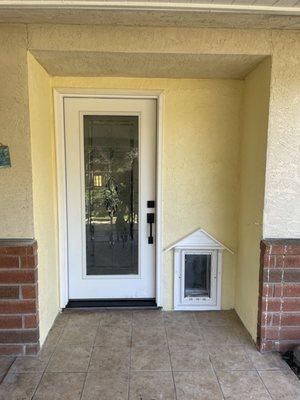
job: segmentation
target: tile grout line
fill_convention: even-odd
[[[163,317],[163,321],[166,338],[168,351],[168,352],[170,364],[171,371],[173,383],[175,398],[177,400],[177,390],[175,382],[173,367],[171,357],[170,347],[169,344],[167,331],[165,321],[166,323],[164,316]]]
[[[266,386],[261,376],[260,375],[259,371],[252,360],[251,359],[249,354],[248,353],[246,348],[244,348],[244,351],[248,360],[249,360],[254,369],[252,371],[254,370],[257,374],[259,378],[266,390],[270,397],[270,399],[273,399],[273,397]]]
[[[91,361],[92,356],[95,346],[95,344],[98,332],[100,327],[101,321],[101,314],[100,314],[97,328],[94,339],[93,343],[91,347],[90,358],[89,356],[89,361],[85,375],[85,378],[83,383],[82,388],[81,394],[79,400],[82,400],[82,398],[84,391],[87,379],[87,377]]]
[[[210,353],[208,353],[210,363],[213,373],[216,378],[221,394],[224,400],[225,398],[226,400],[225,393],[223,391],[222,387],[220,383],[220,381],[213,364],[212,362]]]
[[[43,372],[42,373],[41,377],[30,399],[33,400],[34,397],[39,387],[44,376],[52,358],[53,357],[58,345],[59,341],[63,334],[65,330],[66,326],[69,321],[69,317],[68,319],[64,325],[58,338],[53,351],[49,358],[48,363],[47,361],[46,366]]]
[[[206,349],[208,353],[208,356],[211,368],[212,368],[213,375],[214,375],[217,381],[218,386],[220,390],[220,392],[224,400],[226,399],[223,391],[218,377],[211,359],[211,354],[210,356],[208,345],[205,340],[203,335],[203,342]],[[197,322],[197,323],[200,329],[201,334],[202,334],[201,329],[201,325],[199,321],[194,314],[195,321]]]
[[[170,370],[136,370],[132,369],[134,360],[134,348],[133,333],[135,325],[134,312],[131,312],[128,316],[128,320],[130,328],[128,332],[131,332],[129,346],[129,352],[127,352],[128,368],[124,369],[128,371],[128,388],[124,387],[124,396],[129,400],[131,395],[130,391],[133,387],[131,381],[132,372],[152,372],[154,371],[159,373],[166,372],[170,373],[171,371],[174,390],[174,400],[177,400],[181,393],[177,392],[178,388],[176,388],[175,377],[176,373],[188,372],[189,373],[195,372],[195,370],[186,371],[188,370],[179,371],[173,369],[171,347],[173,350],[172,343],[172,338],[169,339],[173,331],[168,332],[168,320],[163,316],[162,320],[163,326],[163,331],[165,331],[166,347],[170,364]],[[33,391],[28,400],[33,400],[37,394],[41,385],[41,383],[48,371],[49,365],[59,350],[59,347],[65,333],[72,325],[69,317],[64,320],[63,318],[61,325],[58,321],[58,331],[54,330],[53,335],[55,340],[51,340],[48,347],[49,351],[47,351],[47,347],[45,347],[46,352],[41,366],[45,365],[45,368],[40,368],[39,364],[37,365],[36,372],[41,373],[40,379],[37,375],[37,386],[33,385]],[[208,353],[207,366],[211,368],[212,373],[216,380],[215,382],[219,387],[221,398],[226,400],[225,393],[223,393],[221,384],[222,376],[218,377],[219,369],[214,360],[213,355],[209,350],[210,346],[210,341],[206,342],[205,328],[203,332],[202,328],[208,326],[198,319],[196,313],[193,313],[188,320],[188,324],[184,325],[189,329],[194,326],[199,330],[198,335],[200,339],[201,336],[201,345],[196,351],[201,351],[201,348]],[[258,375],[257,385],[262,384],[264,389],[268,395],[270,400],[274,398],[268,389],[262,376],[265,371],[283,371],[285,370],[284,366],[279,365],[278,369],[268,368],[260,369],[260,365],[252,361],[251,347],[240,336],[241,342],[240,344],[229,345],[226,343],[227,335],[226,335],[224,344],[231,348],[240,347],[247,360],[250,362],[251,370],[247,369],[229,369],[225,368],[223,371],[228,373],[238,371],[247,372],[252,371],[253,376]],[[97,347],[97,339],[101,326],[105,326],[105,321],[100,313],[98,320],[95,318],[96,325],[94,325],[95,331],[94,337],[90,344],[90,352],[87,369],[85,375],[80,370],[77,374],[81,374],[82,383],[81,390],[78,400],[81,400],[85,397],[84,392],[87,387],[87,377],[92,359],[93,352]],[[210,326],[216,330],[222,330],[225,325]],[[175,329],[179,326],[175,319],[170,327]],[[26,370],[19,372],[19,374],[26,374]],[[140,347],[152,347],[146,344]],[[34,371],[30,371],[27,373],[32,373]],[[231,332],[235,334],[235,330]],[[27,356],[29,358],[35,356]],[[209,336],[210,332],[207,333]],[[40,371],[37,370],[39,367]]]
[[[127,399],[129,400],[130,396],[130,390],[131,372],[131,368],[132,350],[132,344],[133,326],[133,313],[132,311],[131,324],[131,330],[130,347],[129,361],[128,376],[128,384]]]
[[[255,369],[257,373],[259,378],[266,390],[270,397],[270,399],[274,399],[273,396],[272,396],[264,382],[264,381],[261,376],[258,370],[256,369]]]
[[[270,397],[270,399],[273,399],[273,397],[269,391],[262,378],[259,371],[255,365],[254,366],[254,362],[253,364],[254,368],[259,378],[266,390]],[[250,360],[250,357],[249,358]]]

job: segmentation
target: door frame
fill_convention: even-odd
[[[156,109],[157,127],[156,133],[157,137],[156,158],[156,225],[155,278],[155,287],[156,303],[158,307],[162,307],[163,257],[163,176],[162,172],[163,158],[163,111],[164,95],[162,91],[118,90],[86,89],[68,88],[53,88],[55,123],[56,160],[57,196],[58,218],[58,247],[59,269],[60,307],[65,308],[69,300],[68,240],[67,219],[66,176],[66,159],[65,136],[64,109],[64,99],[68,97],[77,98],[83,98],[87,97],[107,99],[151,99],[156,100],[157,105]]]

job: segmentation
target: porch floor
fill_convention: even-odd
[[[39,356],[18,357],[11,366],[0,387],[0,400],[7,400],[129,400],[215,400],[219,399],[244,400],[251,399],[300,400],[300,382],[276,353],[261,355],[257,350],[234,312],[230,311],[212,312],[163,312],[154,310],[136,311],[123,311],[71,311],[60,314],[51,330]],[[0,361],[0,372],[6,368],[10,360],[3,357]]]

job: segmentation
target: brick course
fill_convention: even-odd
[[[37,268],[38,264],[37,251],[37,244],[35,240],[28,239],[20,240],[21,239],[10,240],[0,239],[0,355],[15,355],[36,354],[39,350],[38,306],[38,294],[37,289],[38,281]]]
[[[259,348],[262,352],[267,351],[279,351],[283,352],[291,349],[300,343],[300,239],[283,239],[277,240],[271,239],[261,241],[261,260],[260,281],[259,302],[258,325],[258,336],[257,341]]]

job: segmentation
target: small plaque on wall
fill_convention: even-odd
[[[10,156],[9,147],[4,145],[0,143],[0,168],[7,168],[11,167],[11,163]]]

